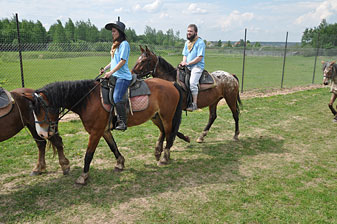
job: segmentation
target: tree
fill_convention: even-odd
[[[327,48],[337,47],[337,23],[333,24],[328,24],[324,18],[319,25],[318,27],[312,28],[306,28],[302,35],[301,42],[302,46],[318,47]]]
[[[56,24],[54,32],[52,36],[54,44],[55,43],[66,43],[68,42],[66,36],[64,28],[60,20],[57,20],[57,24]]]
[[[75,26],[71,19],[69,18],[65,25],[65,32],[67,40],[71,41],[69,42],[74,42],[75,40],[74,36],[75,32]]]

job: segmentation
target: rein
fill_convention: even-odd
[[[140,74],[142,78],[149,78],[150,76],[154,77],[152,76],[156,73],[159,62],[159,58],[160,56],[155,55],[157,60],[157,61],[153,69],[151,71],[150,69],[146,69],[150,71]],[[164,76],[170,74],[172,71],[173,73],[173,70],[169,72],[163,74]],[[150,60],[148,60],[147,67],[148,68],[150,67]]]
[[[58,113],[58,119],[55,121],[51,121],[48,115],[50,106],[47,103],[43,98],[42,96],[36,93],[34,93],[34,95],[41,104],[43,108],[45,111],[45,117],[43,121],[35,121],[35,123],[39,124],[43,123],[47,123],[48,125],[48,134],[49,136],[49,132],[52,128],[52,130],[56,135],[57,133],[57,126],[59,121],[68,113],[81,102],[99,85],[101,84],[101,81],[99,81],[99,83],[95,85],[92,89],[90,89],[88,93],[87,93],[78,101],[69,109],[65,112],[65,108],[60,112]],[[59,116],[62,112],[63,114],[60,116]]]

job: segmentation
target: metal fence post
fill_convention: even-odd
[[[284,53],[283,68],[282,73],[281,88],[283,88],[284,73],[285,67],[286,53],[287,47],[288,33],[287,31],[286,36],[285,49]]]
[[[318,58],[320,44],[319,43],[320,33],[318,33],[317,44],[317,49],[315,57],[314,68],[313,73],[312,84],[314,84],[315,74],[317,60],[317,56]]]
[[[18,15],[16,12],[16,16],[17,32],[18,41],[19,51],[20,64],[21,74],[22,88],[24,88],[24,81],[23,66],[22,59],[21,44],[20,34],[19,27]]]
[[[243,64],[242,73],[241,88],[241,93],[243,93],[243,90],[244,76],[245,60],[246,43],[247,29],[247,28],[245,28],[245,35],[244,44],[243,59]]]

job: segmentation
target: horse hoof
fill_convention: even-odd
[[[162,160],[158,161],[157,165],[159,166],[163,166],[168,165],[168,161],[163,159],[160,159]]]
[[[76,184],[81,185],[85,185],[87,182],[87,180],[89,176],[90,175],[86,174],[83,173],[75,182]]]
[[[190,143],[190,139],[189,136],[186,136],[186,142]]]
[[[32,171],[30,174],[30,176],[37,176],[42,174],[42,172],[40,171]]]
[[[203,138],[200,138],[200,137],[195,141],[198,143],[203,143],[204,142]]]
[[[68,169],[63,170],[63,175],[69,175],[70,169],[71,168],[66,168]]]
[[[238,136],[234,136],[233,139],[235,141],[239,141],[239,140]]]
[[[118,173],[123,171],[124,170],[116,166],[114,168],[114,172],[118,172]]]

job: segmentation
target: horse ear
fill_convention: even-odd
[[[147,46],[145,46],[146,48],[146,52],[149,53],[150,53],[150,52]]]
[[[141,45],[139,45],[141,51],[143,54],[145,50],[143,49]]]
[[[33,94],[35,93],[29,93],[25,92],[21,94],[23,95],[22,96],[31,101],[34,101],[34,97]]]

